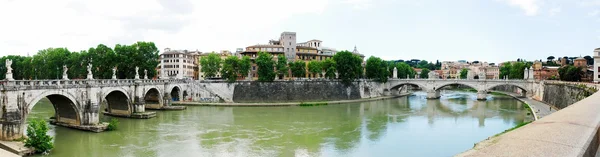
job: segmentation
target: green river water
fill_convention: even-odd
[[[446,91],[439,100],[426,100],[424,92],[417,92],[411,96],[371,102],[305,107],[197,107],[191,106],[183,111],[157,111],[157,117],[150,119],[132,119],[118,118],[120,124],[117,131],[94,133],[50,125],[49,134],[54,137],[55,147],[48,156],[65,157],[155,157],[238,156],[353,156],[357,157],[384,156],[450,156],[470,149],[476,143],[531,119],[522,103],[510,97],[502,96],[489,96],[488,101],[476,101],[476,93]],[[28,118],[49,118],[55,113],[50,101],[42,100],[33,109]],[[105,120],[109,117],[101,117]]]

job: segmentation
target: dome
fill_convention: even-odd
[[[586,61],[586,59],[581,57],[579,57],[574,60],[576,61],[580,61],[578,60]]]

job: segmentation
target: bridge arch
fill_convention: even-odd
[[[399,88],[405,85],[410,85],[417,86],[423,90],[426,90],[426,86],[416,83],[404,82],[402,83],[396,84],[392,86],[391,86],[390,90],[394,90]]]
[[[449,82],[451,83],[447,83],[437,86],[433,87],[436,88],[433,90],[438,91],[444,87],[452,85],[462,85],[467,86],[474,89],[479,90],[476,85],[468,84],[470,83],[460,82]]]
[[[158,88],[152,87],[144,92],[144,101],[146,105],[159,105],[163,103],[161,98],[162,94]]]
[[[179,85],[175,85],[171,87],[169,91],[171,97],[173,101],[180,101],[180,94],[182,91],[181,87],[177,86]]]
[[[104,100],[106,100],[107,105],[107,109],[109,113],[113,114],[126,115],[131,115],[133,106],[132,108],[131,98],[128,94],[124,89],[117,88],[113,88],[106,91],[109,91],[102,94],[104,94],[102,98]]]
[[[508,83],[502,83],[494,84],[487,87],[489,88],[485,89],[488,91],[494,88],[499,86],[506,85],[514,86],[520,89],[526,93],[527,93],[531,92],[526,88],[521,85],[515,83],[511,83],[507,82]]]
[[[49,99],[54,108],[55,112],[55,118],[56,122],[58,122],[76,125],[81,125],[81,118],[78,106],[78,102],[76,100],[74,96],[67,92],[52,90],[42,92],[42,93],[34,97],[29,101],[27,102],[28,108],[28,113],[30,113],[33,108],[41,99],[45,97]]]

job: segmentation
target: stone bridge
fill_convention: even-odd
[[[486,100],[487,94],[492,88],[503,85],[510,85],[515,86],[522,90],[523,96],[527,95],[531,95],[533,92],[535,82],[532,80],[528,80],[486,79],[390,79],[387,84],[387,89],[390,93],[395,94],[407,86],[416,86],[423,90],[427,92],[427,99],[436,99],[440,97],[440,92],[442,88],[451,85],[462,85],[470,87],[477,90],[477,100]]]
[[[58,125],[99,132],[107,126],[99,121],[99,114],[105,114],[113,116],[136,118],[150,118],[154,116],[155,112],[146,112],[146,109],[161,109],[170,106],[171,101],[186,100],[197,100],[209,97],[213,101],[231,101],[226,93],[220,96],[218,91],[211,90],[204,83],[195,83],[191,80],[160,80],[138,79],[90,79],[86,80],[30,80],[32,81],[10,80],[1,82],[0,105],[1,110],[0,115],[0,140],[13,140],[22,137],[26,126],[27,115],[40,99],[47,98],[54,105],[55,115],[51,122]]]

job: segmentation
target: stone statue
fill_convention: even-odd
[[[13,77],[11,65],[12,65],[12,60],[8,59],[6,61],[6,69],[7,67],[6,75],[5,79],[10,81],[14,80]]]
[[[88,71],[87,78],[89,80],[93,80],[92,68],[92,64],[90,63],[88,63],[87,70]]]
[[[113,72],[112,75],[112,79],[116,79],[116,72],[117,68],[115,67],[113,67],[112,72]]]
[[[139,67],[136,66],[135,69],[135,78],[133,79],[140,79],[139,74]]]
[[[90,63],[89,62],[87,68],[88,74],[92,74],[92,64]]]
[[[8,59],[7,59],[5,63],[6,63],[7,73],[12,73],[12,69],[11,64],[12,66],[12,60]]]
[[[145,69],[144,72],[144,79],[148,79],[147,73],[147,69]]]
[[[63,65],[63,75],[67,75],[68,67],[65,65]]]

